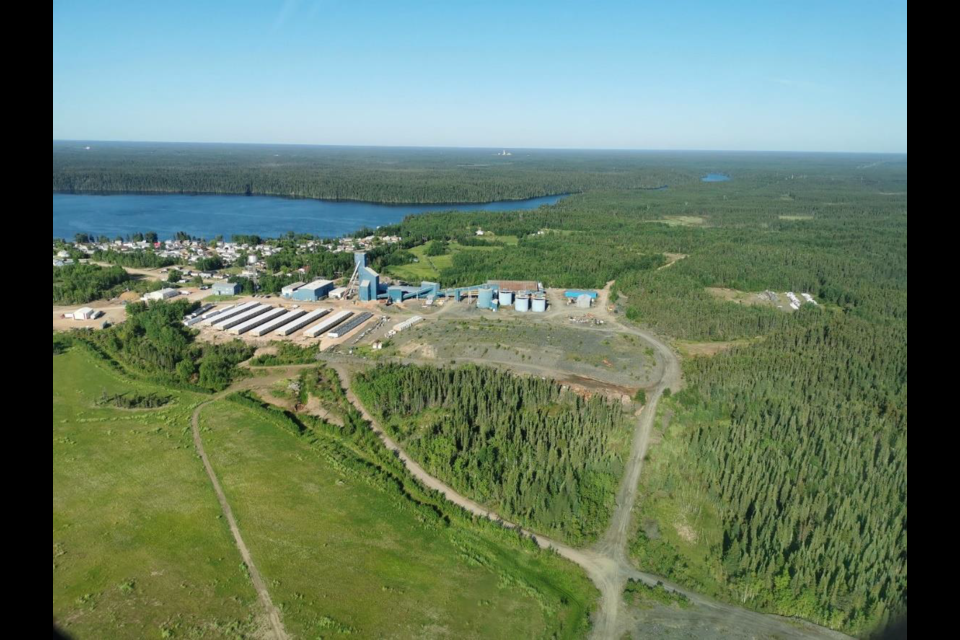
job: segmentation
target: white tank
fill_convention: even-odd
[[[529,311],[530,307],[530,300],[529,296],[524,296],[518,295],[515,299],[514,307],[516,311],[521,312],[525,312]]]
[[[532,312],[546,312],[546,298],[541,296],[537,296],[532,298]]]
[[[509,305],[513,304],[513,292],[509,291],[505,291],[501,290],[499,293],[499,301],[500,305]]]

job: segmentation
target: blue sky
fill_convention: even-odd
[[[871,1],[738,2],[634,1],[426,1],[306,0],[115,2],[55,0],[53,8],[53,139],[439,146],[907,152],[907,3]]]

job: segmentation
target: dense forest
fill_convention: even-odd
[[[131,281],[131,277],[123,268],[116,266],[107,268],[89,264],[72,264],[61,267],[53,266],[53,305],[79,304],[88,302],[109,296],[119,290]]]
[[[185,314],[199,306],[198,302],[176,301],[166,302],[129,304],[126,308],[127,317],[126,321],[100,331],[84,330],[72,332],[68,336],[87,345],[100,355],[112,361],[129,373],[154,379],[167,385],[197,387],[207,390],[222,390],[241,373],[235,365],[253,356],[254,348],[239,340],[219,344],[195,342],[196,331],[183,325],[182,320]]]
[[[360,399],[379,413],[385,426],[427,470],[506,517],[577,544],[587,543],[599,534],[609,521],[631,431],[621,406],[597,397],[586,400],[550,381],[517,376],[486,367],[443,368],[385,365],[359,375],[353,384]]]
[[[700,580],[699,587],[716,592],[712,580],[719,579],[727,596],[743,603],[862,633],[905,611],[907,587],[907,338],[905,325],[874,325],[861,318],[809,311],[790,328],[755,344],[712,358],[697,358],[684,367],[689,387],[669,402],[679,427],[668,435],[676,441],[655,451],[643,484],[646,504],[654,509],[663,496],[688,514],[704,506],[699,516],[679,517],[692,530],[714,540],[703,568],[707,578],[698,576],[697,560],[685,559],[669,541],[640,533],[633,552],[642,564],[672,576]],[[709,531],[714,515],[721,525],[716,532]]]
[[[691,155],[674,153],[603,152],[589,153],[565,151],[519,150],[509,157],[497,157],[494,150],[474,149],[362,148],[279,145],[246,145],[80,142],[58,141],[53,143],[53,191],[79,193],[190,193],[270,195],[335,200],[354,200],[398,204],[491,202],[572,193],[601,188],[646,189],[695,181],[700,173],[717,169],[717,157],[697,158],[691,166]]]

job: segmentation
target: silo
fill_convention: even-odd
[[[530,307],[530,297],[527,295],[521,295],[516,295],[514,306],[515,310],[519,312],[527,312]]]
[[[580,294],[576,299],[576,307],[584,309],[588,309],[591,307],[592,297],[586,294]]]
[[[493,299],[493,290],[489,287],[481,287],[478,291],[477,307],[484,309],[491,308]]]
[[[513,291],[506,291],[501,289],[499,292],[499,302],[501,306],[504,306],[513,304]]]
[[[545,296],[534,296],[532,299],[532,312],[546,312],[546,300]]]

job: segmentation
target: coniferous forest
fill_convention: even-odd
[[[357,394],[380,414],[384,425],[427,470],[505,517],[579,545],[591,541],[602,531],[611,514],[631,431],[621,406],[597,397],[586,400],[551,381],[517,376],[486,367],[444,368],[386,365],[359,375],[354,384]]]
[[[54,147],[54,190],[255,193],[397,202],[466,202],[571,193],[556,205],[530,211],[426,213],[376,232],[402,236],[401,245],[375,252],[376,268],[411,260],[409,249],[423,243],[450,254],[437,278],[443,286],[474,284],[493,278],[538,280],[548,287],[601,287],[613,280],[611,299],[625,318],[651,329],[678,347],[697,342],[720,346],[712,355],[683,359],[685,389],[661,402],[656,437],[641,475],[632,555],[637,566],[746,607],[800,617],[865,636],[907,612],[907,161],[904,155],[518,152],[502,164],[487,151],[300,149],[288,153],[250,145],[234,152],[224,147],[147,146],[87,153]],[[561,398],[535,381],[517,382],[499,373],[387,368],[370,374],[358,387],[425,467],[469,495],[534,528],[573,541],[590,540],[603,526],[621,460],[606,444],[617,431],[604,410]],[[818,303],[793,312],[753,302],[764,291],[810,293]],[[331,273],[342,267],[333,255],[313,258],[285,252],[275,259],[278,268],[314,261]],[[557,443],[552,424],[564,424],[575,435]],[[709,172],[726,173],[728,182],[703,183],[699,177]],[[461,250],[479,243],[492,245],[487,251]],[[490,413],[466,415],[482,403]],[[514,411],[498,406],[502,394]]]

